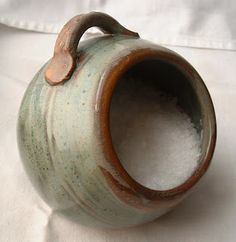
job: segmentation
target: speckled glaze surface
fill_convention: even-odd
[[[109,227],[123,227],[136,225],[153,220],[169,210],[182,200],[190,189],[200,178],[205,172],[209,165],[214,150],[216,133],[214,110],[207,90],[201,79],[194,69],[182,58],[175,53],[162,47],[136,37],[118,34],[106,35],[79,43],[77,52],[76,67],[71,77],[65,83],[52,86],[45,79],[45,72],[49,64],[47,63],[36,75],[29,86],[24,96],[20,110],[17,130],[20,154],[27,173],[42,198],[54,209],[74,220],[86,225]],[[117,80],[130,66],[137,62],[149,58],[161,58],[172,62],[185,72],[192,78],[203,114],[202,119],[203,132],[202,139],[202,153],[200,165],[188,181],[174,189],[166,191],[159,191],[151,190],[139,184],[124,170],[113,149],[108,124],[110,99]]]

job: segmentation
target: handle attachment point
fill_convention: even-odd
[[[91,27],[95,26],[101,29],[105,33],[126,35],[135,37],[139,37],[138,33],[130,31],[118,23],[115,19],[108,15],[103,13],[97,12],[92,12],[76,16],[67,22],[59,34],[55,45],[53,57],[46,70],[45,74],[45,78],[47,82],[51,85],[55,85],[63,83],[70,78],[73,73],[76,66],[77,51],[77,47],[81,37],[86,30]]]

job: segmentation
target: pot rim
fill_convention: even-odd
[[[183,58],[174,52],[159,46],[160,49],[148,48],[137,49],[131,52],[127,55],[121,56],[117,62],[109,68],[103,76],[104,83],[99,91],[101,93],[96,101],[99,106],[99,122],[103,149],[106,159],[133,190],[150,200],[165,200],[173,199],[177,196],[182,195],[194,186],[208,169],[214,152],[216,141],[216,121],[214,107],[209,93],[203,81],[195,69]],[[205,154],[200,161],[199,164],[191,176],[183,183],[173,188],[166,190],[157,190],[149,188],[141,184],[131,177],[124,167],[119,159],[113,146],[110,131],[109,115],[110,111],[110,106],[112,95],[118,81],[125,72],[137,63],[144,61],[149,59],[156,59],[167,62],[174,65],[183,73],[188,75],[188,79],[196,80],[196,86],[201,84],[201,88],[205,93],[205,95],[196,95],[200,99],[204,99],[204,104],[205,108],[199,107],[203,110],[208,110],[204,114],[207,118],[210,137],[207,146]]]

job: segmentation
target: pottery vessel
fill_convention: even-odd
[[[26,171],[36,189],[41,196],[53,209],[78,222],[88,225],[117,228],[138,225],[155,219],[168,211],[181,201],[207,170],[214,151],[216,136],[216,123],[213,105],[207,89],[198,73],[188,62],[175,52],[140,38],[137,33],[127,30],[111,17],[103,13],[92,12],[74,17],[64,26],[57,39],[53,58],[42,67],[31,82],[24,96],[20,109],[17,129],[18,133],[18,142],[21,158]],[[143,78],[156,78],[159,87],[177,96],[180,105],[190,116],[201,137],[201,154],[198,167],[187,181],[172,189],[163,191],[149,189],[140,184],[131,177],[122,165],[113,147],[109,127],[109,107],[114,89],[120,77],[129,71],[134,72]],[[87,29],[94,26],[98,27],[106,34],[79,43],[80,38]]]

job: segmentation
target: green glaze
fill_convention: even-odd
[[[123,227],[136,225],[153,220],[166,212],[185,197],[185,193],[168,200],[154,200],[144,195],[127,182],[111,164],[104,152],[101,130],[99,102],[102,88],[106,80],[106,74],[110,70],[115,68],[120,61],[137,50],[153,50],[160,54],[164,53],[181,58],[169,50],[138,38],[122,35],[108,35],[79,43],[77,65],[72,77],[63,84],[52,86],[46,81],[44,76],[48,63],[36,74],[25,94],[20,109],[17,129],[19,150],[25,169],[33,184],[43,199],[54,209],[76,221],[87,225],[109,227]],[[209,152],[209,144],[212,134],[214,119],[213,107],[204,107],[202,113],[208,113],[210,108],[210,114],[202,118],[203,126],[209,127],[204,138],[205,145],[204,156]],[[200,83],[196,90],[202,94],[203,100],[199,101],[202,106],[205,101],[210,102],[210,98],[204,88],[204,84]],[[109,174],[118,185],[111,185],[103,171]],[[196,79],[200,78],[196,75]]]
[[[164,212],[159,209],[148,213],[127,205],[118,199],[109,187],[98,166],[104,167],[114,175],[118,181],[125,184],[105,159],[101,146],[101,140],[98,128],[98,118],[99,110],[96,110],[96,96],[101,77],[108,65],[112,65],[120,52],[126,50],[135,40],[119,36],[115,37],[102,37],[81,45],[78,51],[85,51],[91,57],[80,70],[83,61],[78,64],[79,75],[75,72],[73,77],[63,85],[51,86],[44,80],[45,65],[36,75],[26,92],[20,109],[18,125],[18,141],[20,153],[26,170],[33,183],[41,195],[54,209],[59,210],[66,214],[75,215],[76,219],[85,224],[108,226],[108,227],[133,225],[151,220]]]

